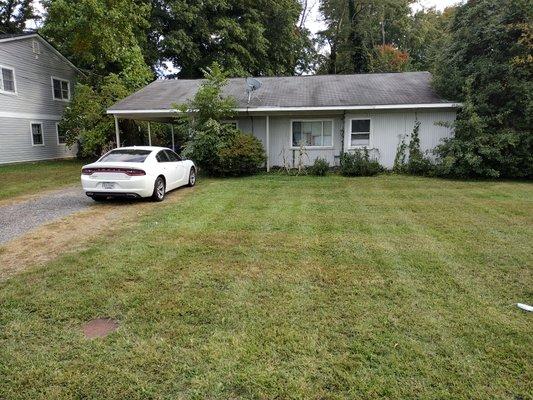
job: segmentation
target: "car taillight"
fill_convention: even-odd
[[[142,176],[146,175],[146,171],[137,169],[119,168],[83,168],[82,170],[82,174],[85,175],[91,175],[95,173],[123,173],[129,176]]]
[[[129,169],[127,170],[123,170],[124,173],[129,176],[142,176],[146,175],[145,171],[143,170],[133,169]]]

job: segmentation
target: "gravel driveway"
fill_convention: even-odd
[[[72,187],[70,188],[62,189],[39,197],[9,205],[0,206],[0,244],[4,243],[17,237],[36,227],[53,221],[89,207],[94,203],[91,199],[87,197],[79,187]]]

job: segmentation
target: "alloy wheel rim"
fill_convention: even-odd
[[[192,170],[190,176],[190,183],[193,184],[195,183],[195,174]]]
[[[157,188],[157,193],[159,198],[162,198],[164,194],[164,185],[162,181],[159,181]]]

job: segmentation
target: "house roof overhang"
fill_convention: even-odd
[[[351,111],[361,111],[384,110],[396,111],[407,110],[436,109],[456,109],[462,107],[462,103],[452,102],[447,103],[430,103],[414,104],[372,105],[340,106],[310,107],[240,107],[235,109],[236,114],[240,116],[244,115],[251,116],[280,115],[301,114],[299,115],[311,114],[339,114],[348,113]],[[106,113],[124,119],[130,119],[165,122],[171,122],[181,113],[175,109],[142,109],[120,110],[109,109]]]

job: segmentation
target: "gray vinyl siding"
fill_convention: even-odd
[[[77,72],[74,68],[47,45],[42,39],[29,37],[0,43],[0,65],[14,69],[16,88],[16,95],[0,92],[0,163],[37,160],[75,156],[75,150],[66,150],[64,145],[57,145],[55,122],[60,119],[68,102],[61,100],[55,100],[53,96],[52,77],[70,81],[70,98],[72,98]],[[33,120],[44,123],[45,145],[37,147],[31,145],[30,124]],[[40,42],[40,54],[34,54],[32,44],[34,40]]]
[[[350,142],[350,122],[352,118],[370,118],[371,124],[370,144],[371,154],[386,168],[392,169],[398,145],[402,136],[406,137],[406,142],[409,143],[409,136],[413,130],[416,118],[421,122],[419,135],[421,150],[430,152],[445,138],[451,137],[453,133],[452,129],[438,124],[440,122],[451,122],[455,120],[456,112],[452,109],[432,109],[428,110],[378,110],[347,113],[345,117],[345,135],[346,151],[351,151]]]
[[[58,144],[56,126],[57,120],[30,119],[14,118],[0,118],[0,164],[6,163],[52,159],[73,157],[76,153],[76,148],[69,149],[63,144]],[[30,123],[41,123],[43,130],[43,146],[33,146]]]
[[[440,126],[439,122],[451,122],[455,120],[456,112],[452,109],[430,109],[428,110],[398,110],[348,111],[344,114],[318,115],[312,113],[277,116],[270,116],[270,147],[268,151],[271,166],[284,166],[283,153],[287,163],[292,167],[297,165],[299,151],[291,146],[291,124],[293,120],[333,120],[333,148],[307,148],[303,161],[306,165],[312,164],[316,158],[326,159],[331,166],[339,164],[339,157],[343,149],[348,152],[355,150],[350,147],[350,122],[352,118],[371,118],[370,150],[372,155],[386,168],[392,168],[398,144],[401,137],[406,136],[407,143],[414,126],[415,118],[421,122],[420,131],[421,150],[430,151],[444,139],[453,136],[452,128]],[[252,133],[261,140],[266,150],[266,116],[258,116],[250,117],[238,117],[238,128],[244,132]]]

